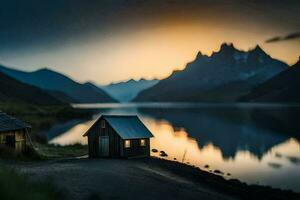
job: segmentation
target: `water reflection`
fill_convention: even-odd
[[[286,124],[286,119],[280,116],[286,116],[283,111],[289,110],[289,107],[276,107],[274,116],[274,107],[222,106],[193,106],[168,104],[168,106],[153,106],[148,105],[144,106],[135,106],[130,103],[130,106],[116,105],[111,107],[108,105],[99,108],[99,114],[138,114],[142,120],[151,131],[155,137],[151,139],[151,147],[160,151],[164,151],[169,155],[164,159],[175,160],[199,167],[205,170],[221,170],[228,177],[227,173],[230,173],[230,177],[237,178],[250,183],[256,183],[300,191],[300,146],[298,140],[293,138],[289,134],[291,130],[297,131],[298,127],[291,123]],[[49,143],[64,145],[78,143],[87,144],[86,138],[82,137],[83,133],[91,126],[93,120],[83,122],[70,122],[56,126],[48,133]],[[157,153],[152,152],[152,156],[159,156],[159,152]],[[293,108],[293,115],[297,113]],[[298,135],[293,132],[293,137]],[[206,165],[210,166],[207,168],[203,167]]]
[[[89,122],[85,122],[77,124],[71,128],[67,131],[60,135],[49,140],[49,144],[69,145],[77,144],[77,143],[85,145],[87,144],[87,138],[85,137],[83,137],[83,135],[89,128],[92,125],[93,121],[87,121]]]
[[[241,150],[248,151],[258,158],[260,158],[274,146],[287,140],[290,136],[274,133],[274,131],[259,127],[251,120],[249,112],[248,112],[234,108],[212,109],[198,109],[194,108],[186,109],[155,109],[141,108],[139,111],[152,117],[158,120],[163,119],[167,120],[171,125],[172,127],[186,130],[190,137],[195,138],[201,147],[211,143],[216,147],[220,148],[224,159],[234,158],[237,152]]]

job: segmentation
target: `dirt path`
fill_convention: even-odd
[[[64,191],[65,196],[69,199],[143,199],[147,200],[158,199],[170,199],[174,200],[179,199],[204,199],[208,200],[221,199],[234,199],[201,185],[171,172],[148,164],[144,162],[136,160],[102,159],[82,159],[75,159],[51,161],[24,163],[10,165],[19,171],[30,176],[34,180],[42,180],[50,178]]]

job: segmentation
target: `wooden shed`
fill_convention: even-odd
[[[5,113],[0,111],[0,145],[2,148],[6,148],[18,154],[24,153],[26,149],[26,139],[31,128],[31,126],[13,117],[8,115]]]
[[[121,157],[125,158],[134,157],[150,157],[150,139],[153,135],[140,120],[137,116],[103,115],[96,120],[96,121],[84,135],[88,137],[89,157],[93,158],[98,157]]]

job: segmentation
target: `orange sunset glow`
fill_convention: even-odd
[[[78,200],[110,200],[114,199],[131,200],[190,200],[265,199],[300,200],[300,17],[300,0],[42,0],[1,0],[0,9],[0,200]]]
[[[193,61],[200,50],[203,54],[210,55],[214,51],[218,51],[222,43],[226,42],[234,44],[237,49],[248,50],[259,45],[270,55],[291,65],[298,61],[300,49],[300,40],[294,40],[275,43],[265,43],[266,40],[272,37],[284,35],[297,30],[298,21],[294,18],[288,18],[285,24],[280,22],[280,16],[282,17],[284,11],[267,9],[263,15],[260,9],[256,8],[259,4],[252,7],[239,3],[226,6],[210,4],[205,1],[195,4],[192,0],[184,4],[175,1],[174,5],[170,5],[167,10],[163,5],[151,2],[140,5],[140,9],[133,12],[122,10],[113,17],[108,19],[112,22],[104,26],[93,26],[87,30],[83,28],[78,32],[80,39],[75,34],[59,42],[59,46],[54,42],[41,47],[37,44],[33,46],[16,47],[16,51],[10,54],[6,52],[0,59],[2,63],[19,69],[23,66],[27,66],[25,70],[33,70],[44,66],[57,70],[81,81],[90,80],[99,84],[105,84],[122,80],[146,78],[164,78],[171,74],[173,70],[185,68],[187,62]],[[288,10],[290,15],[295,13],[296,9],[292,7]],[[77,26],[85,26],[87,21]],[[121,16],[124,23],[118,21]],[[126,13],[126,18],[122,17]]]

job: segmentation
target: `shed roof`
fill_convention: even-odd
[[[148,138],[153,137],[152,133],[148,130],[141,120],[136,116],[120,115],[102,115],[97,121],[101,119],[105,119],[110,126],[117,132],[122,139],[129,139]]]
[[[22,121],[15,118],[5,113],[0,111],[0,133],[2,132],[18,130],[26,128],[31,128],[31,126]]]

